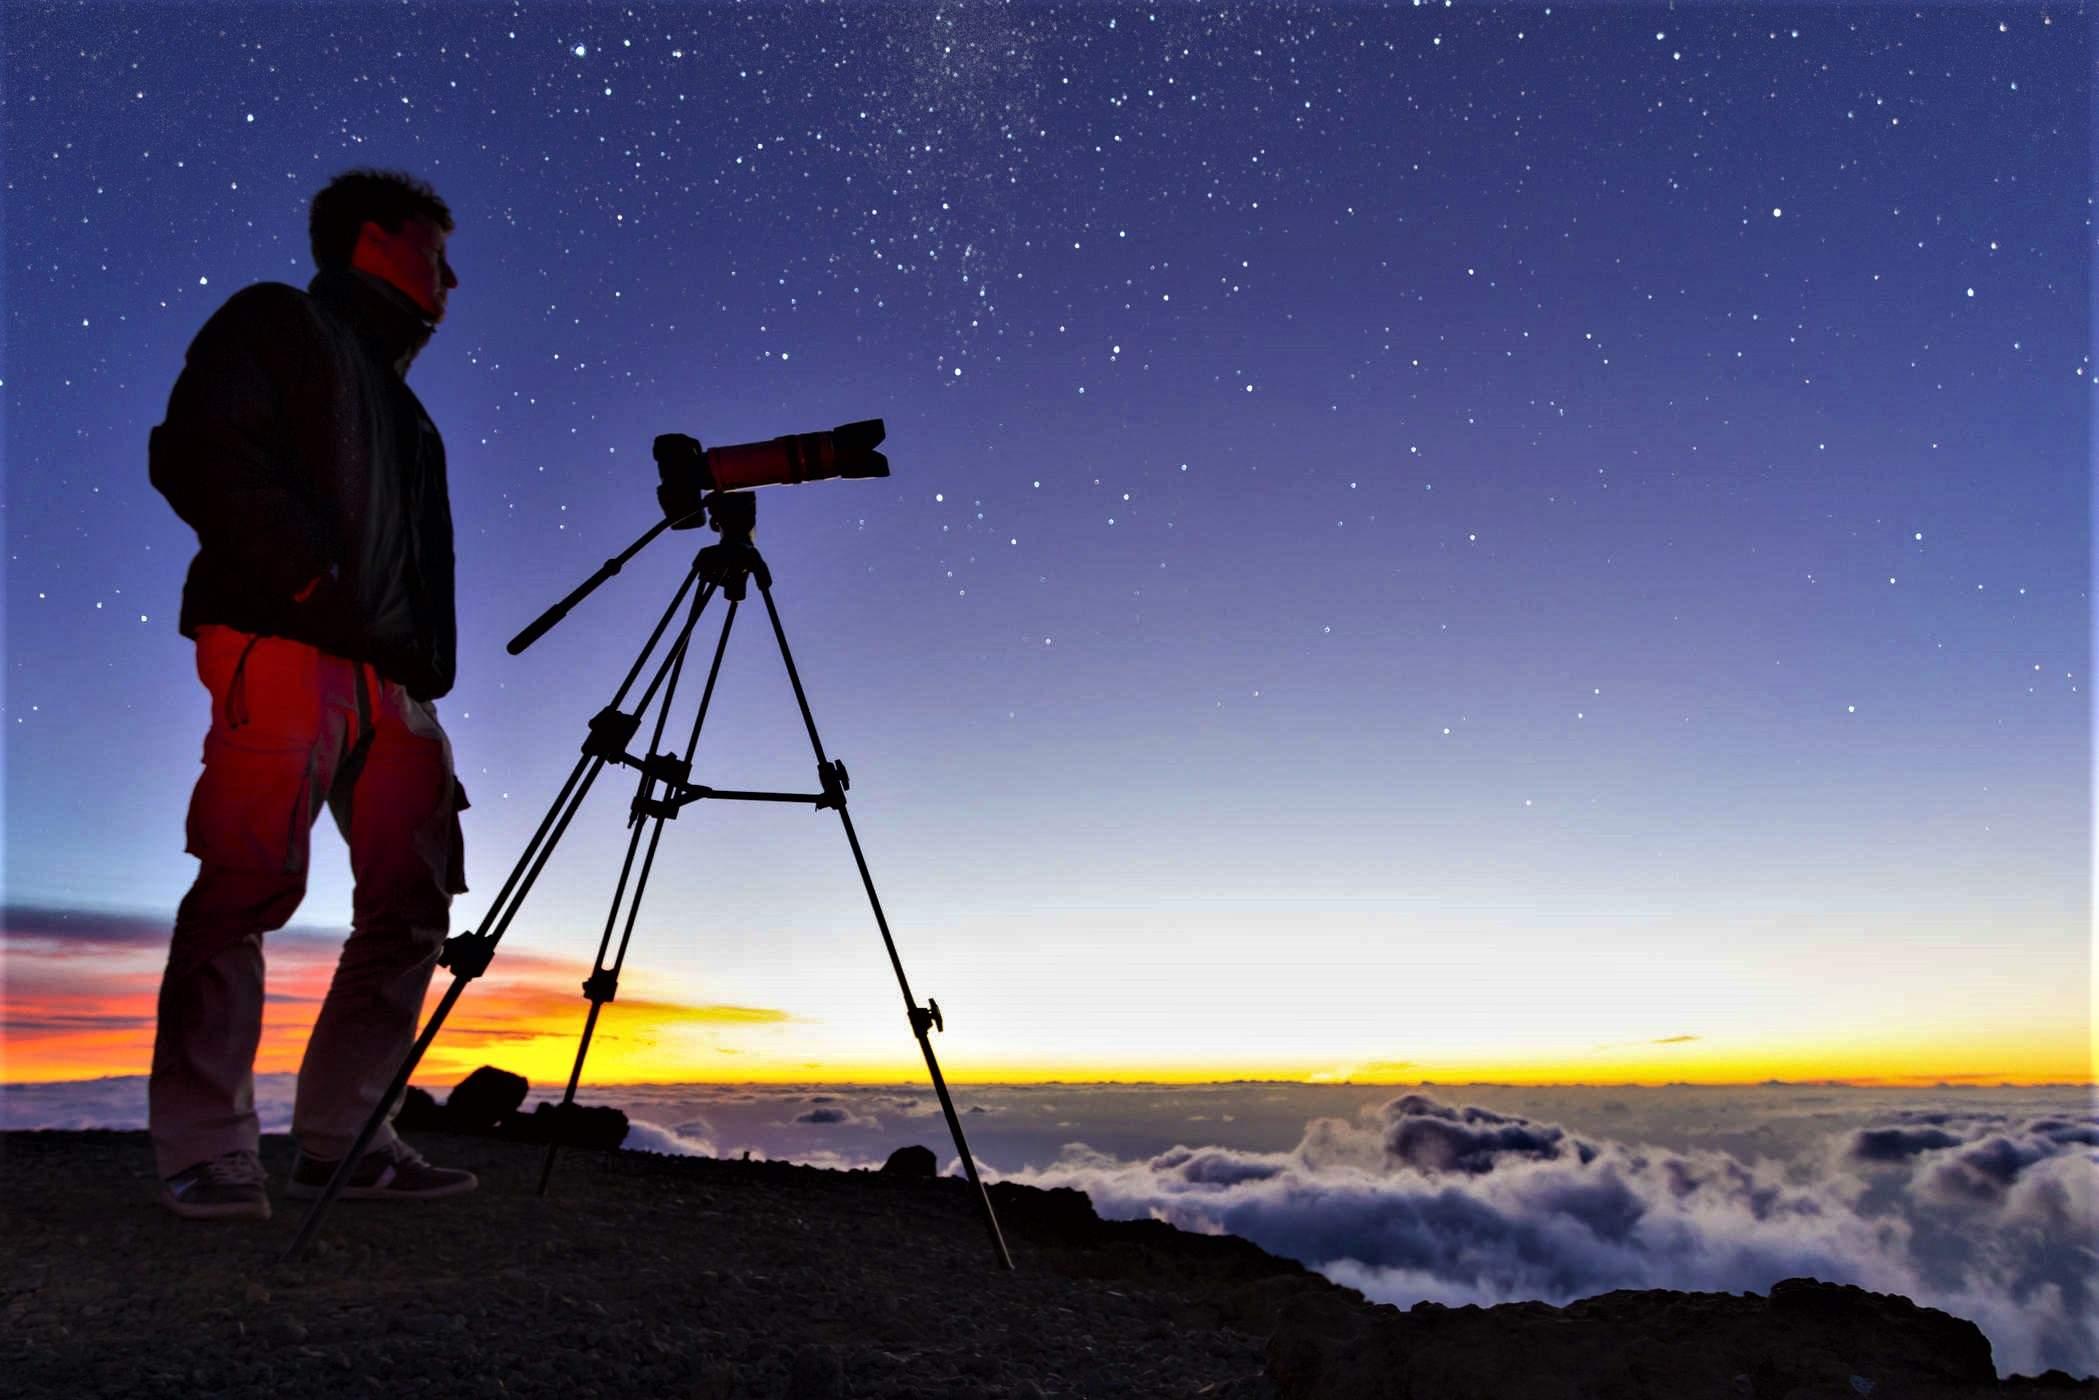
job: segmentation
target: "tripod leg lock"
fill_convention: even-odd
[[[914,1034],[923,1039],[930,1029],[944,1030],[944,1023],[936,1000],[929,997],[927,1007],[913,1007],[910,1012],[910,1018]]]
[[[583,994],[594,1003],[609,1003],[616,998],[618,976],[615,970],[608,968],[599,968],[581,985]]]
[[[446,939],[438,958],[438,964],[451,970],[458,981],[468,981],[477,978],[485,972],[494,954],[496,940],[492,935],[468,932]]]
[[[656,817],[666,819],[674,819],[678,816],[682,803],[676,799],[636,799],[630,813],[629,826],[644,817]]]
[[[818,765],[819,780],[823,791],[823,798],[814,804],[814,810],[833,808],[842,810],[846,804],[845,793],[850,785],[849,776],[842,761],[832,760],[827,762],[820,761]]]
[[[647,816],[673,820],[686,799],[680,795],[696,791],[690,782],[691,764],[677,754],[651,753],[639,766],[647,778],[663,786],[668,796],[661,798],[637,796],[630,811],[629,826]]]
[[[690,786],[691,766],[682,756],[672,753],[652,753],[641,765],[642,773],[674,791]]]
[[[629,715],[609,706],[589,720],[589,734],[581,748],[583,754],[616,764],[626,763],[627,759],[626,749],[639,728],[640,714]]]

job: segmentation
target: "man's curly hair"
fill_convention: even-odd
[[[455,225],[448,207],[429,185],[403,172],[361,168],[342,172],[312,198],[309,214],[309,233],[313,257],[320,268],[349,265],[359,231],[367,220],[390,232],[398,232],[407,219],[424,218],[449,234]]]

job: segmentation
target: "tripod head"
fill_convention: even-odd
[[[715,491],[702,501],[711,528],[721,536],[720,541],[699,551],[695,566],[701,578],[718,586],[729,601],[742,602],[746,596],[746,580],[755,575],[761,588],[769,589],[772,581],[767,567],[751,541],[755,525],[756,497],[747,491]]]
[[[702,502],[710,527],[722,537],[723,542],[749,546],[755,525],[756,496],[747,491],[715,491],[706,496]]]

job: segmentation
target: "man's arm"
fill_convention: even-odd
[[[333,551],[330,536],[295,476],[287,414],[296,379],[309,371],[314,351],[312,322],[296,290],[265,283],[237,294],[199,331],[173,389],[165,421],[152,431],[149,452],[151,482],[196,532],[205,551],[229,562],[264,595],[289,601],[329,573]]]

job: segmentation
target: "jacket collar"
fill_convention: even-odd
[[[381,360],[402,372],[434,332],[435,325],[401,292],[381,280],[347,267],[328,267],[318,272],[309,284],[309,294],[344,320]]]

